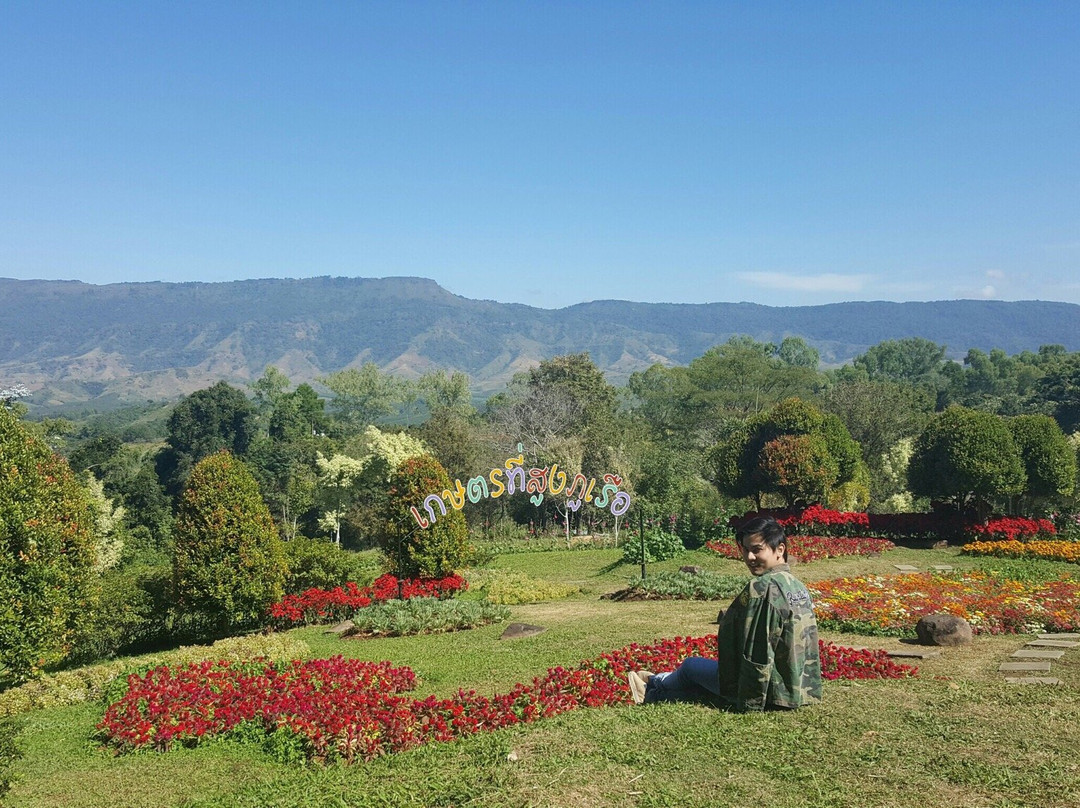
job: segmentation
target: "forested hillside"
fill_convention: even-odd
[[[175,398],[219,381],[249,382],[273,364],[298,383],[367,362],[407,379],[438,369],[468,373],[476,392],[498,391],[516,373],[555,355],[586,351],[611,382],[618,383],[654,364],[684,365],[735,334],[778,344],[787,336],[799,336],[820,352],[823,365],[838,366],[883,341],[919,337],[946,347],[949,358],[961,359],[970,348],[1017,353],[1053,343],[1080,350],[1080,305],[1047,302],[947,301],[924,303],[866,302],[783,308],[744,303],[653,304],[606,300],[552,310],[460,298],[421,278],[321,278],[297,280],[256,280],[221,283],[141,283],[98,286],[78,282],[0,280],[0,381],[24,384],[36,392],[33,406],[90,402],[101,409],[122,402]]]

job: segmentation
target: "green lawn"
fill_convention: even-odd
[[[89,704],[28,713],[20,742],[25,756],[15,769],[19,779],[3,804],[13,806],[529,806],[908,806],[929,803],[956,806],[1080,806],[1080,648],[1052,665],[1062,687],[1019,687],[1006,684],[995,669],[1025,639],[988,636],[920,664],[922,676],[908,681],[826,683],[824,704],[789,714],[736,715],[688,704],[581,710],[526,726],[416,750],[357,765],[285,767],[250,747],[224,742],[164,753],[142,752],[116,758],[91,739],[101,707]],[[490,693],[542,673],[548,667],[594,657],[602,651],[665,636],[711,634],[719,604],[695,602],[613,603],[598,595],[622,587],[638,568],[617,564],[618,550],[590,550],[501,556],[496,565],[580,588],[581,594],[563,601],[511,607],[512,619],[547,627],[544,634],[504,641],[498,625],[455,634],[359,641],[338,639],[314,627],[297,631],[318,655],[340,654],[410,665],[421,679],[417,693],[451,694],[461,687]],[[977,566],[952,550],[896,550],[875,558],[822,561],[796,568],[805,580],[873,572],[893,573],[893,564]],[[738,572],[741,565],[701,551],[649,569],[674,568],[689,562],[715,571]],[[825,633],[824,638],[873,647],[895,645],[895,641]]]

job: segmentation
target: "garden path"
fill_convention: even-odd
[[[1061,684],[1060,679],[1050,676],[1051,662],[1064,656],[1066,650],[1080,647],[1080,633],[1039,633],[1036,639],[1028,641],[1025,647],[1014,652],[1011,656],[1015,661],[1002,663],[999,667],[999,672],[1006,674],[1005,681],[1016,684],[1045,684],[1056,685]]]

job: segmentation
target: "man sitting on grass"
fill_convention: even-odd
[[[756,518],[741,527],[735,536],[744,560],[753,577],[721,619],[718,634],[718,660],[690,656],[674,671],[654,674],[647,671],[631,671],[627,677],[635,703],[717,700],[738,710],[791,709],[820,701],[822,688],[817,627],[809,594],[805,586],[791,574],[787,561],[787,544],[783,528],[772,518]]]

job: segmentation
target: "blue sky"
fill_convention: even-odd
[[[1080,302],[1080,11],[1079,3],[369,2],[60,3],[7,0],[0,29],[0,277],[76,279],[93,283],[319,276],[427,276],[455,294],[553,308],[607,297],[654,302],[752,301],[774,305],[808,305],[849,300],[1034,299]]]

